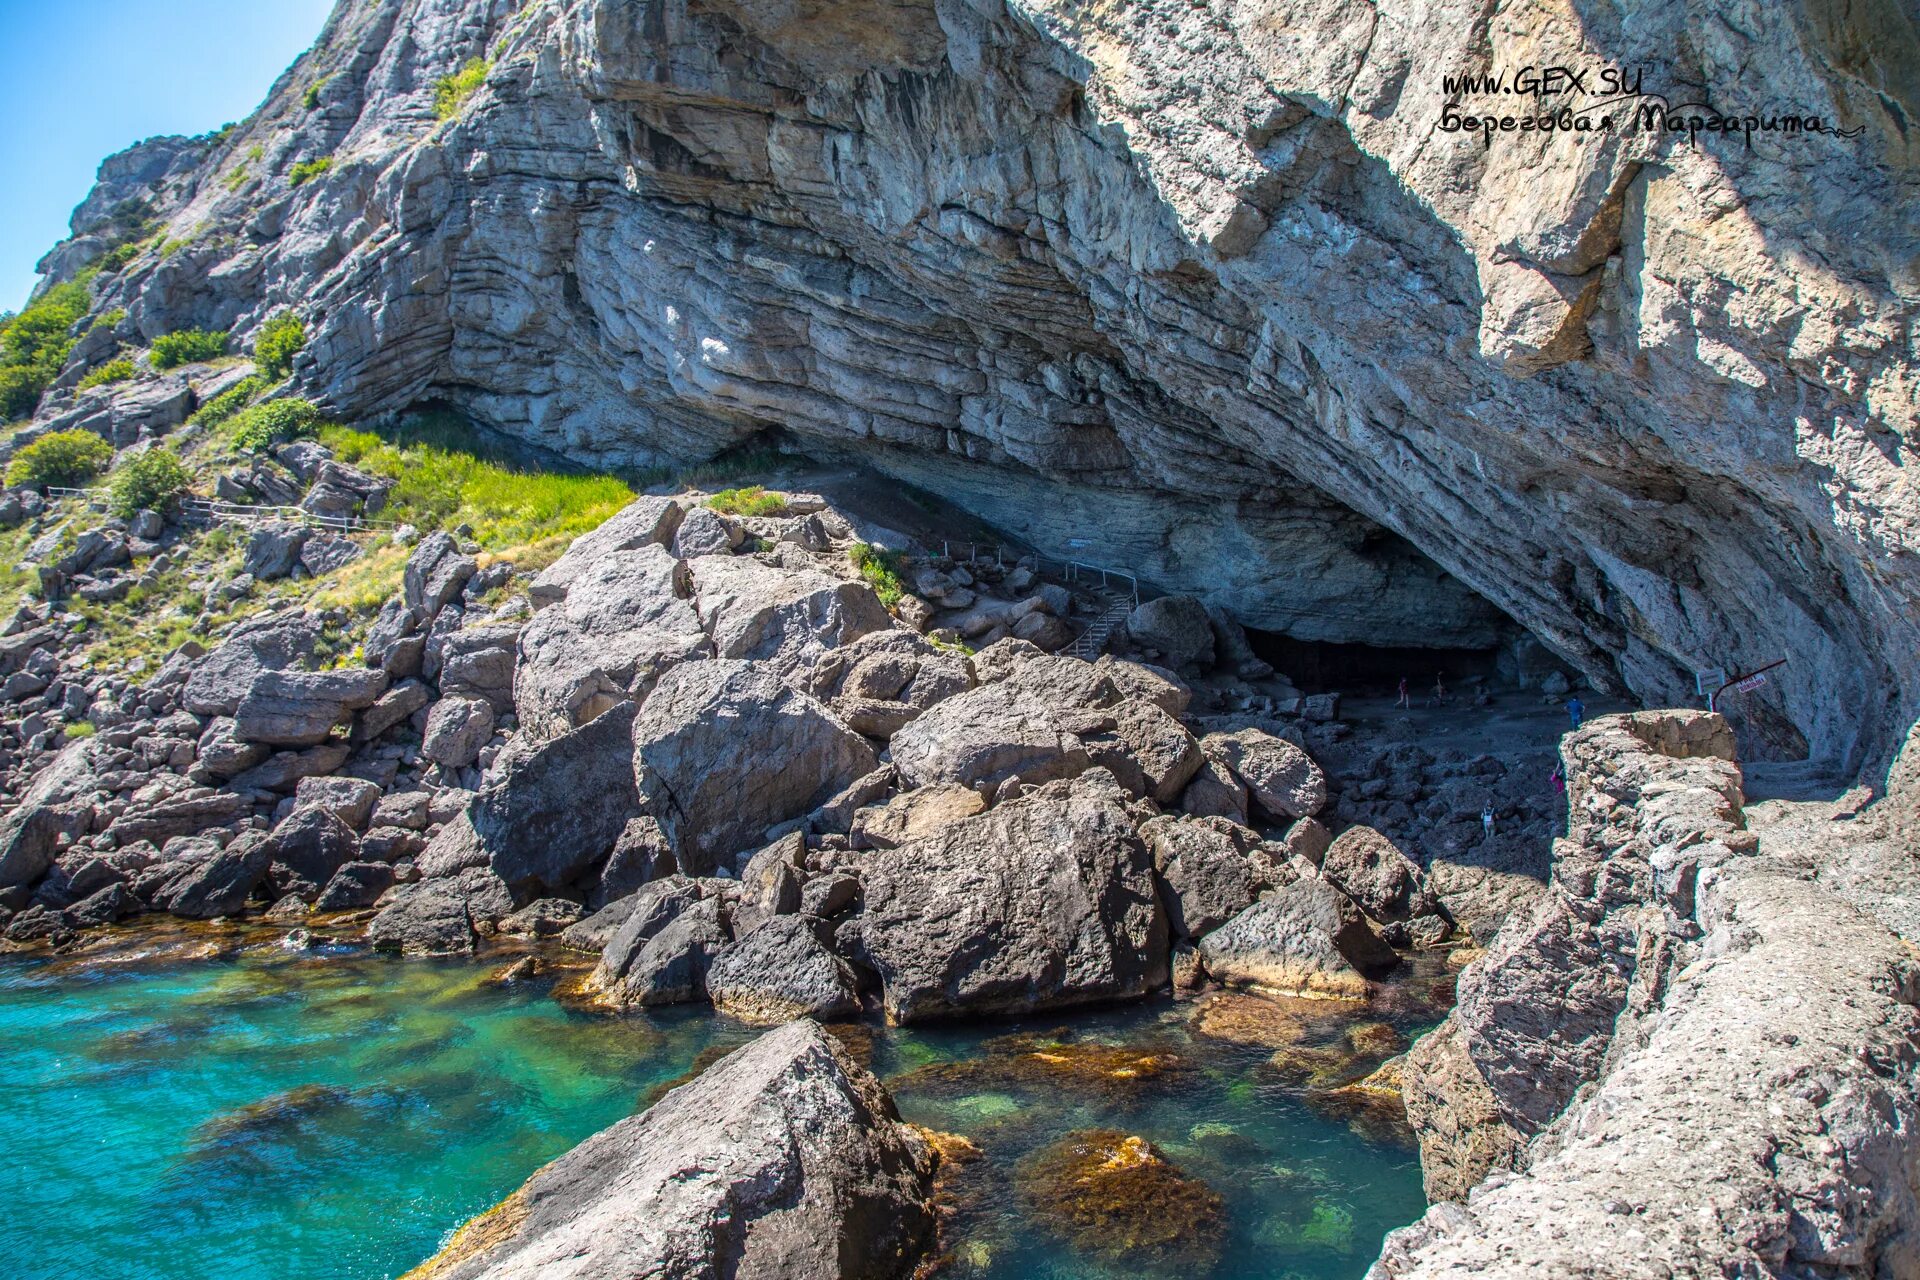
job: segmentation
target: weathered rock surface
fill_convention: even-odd
[[[810,915],[776,915],[713,956],[706,975],[706,991],[717,1010],[754,1023],[778,1023],[805,1016],[828,1019],[852,1016],[860,1011],[854,972],[822,941],[823,923]]]
[[[536,1174],[505,1202],[460,1230],[442,1251],[412,1274],[424,1280],[528,1280],[565,1275],[580,1280],[624,1280],[631,1276],[781,1277],[793,1280],[897,1280],[909,1276],[933,1238],[932,1175],[936,1159],[917,1134],[900,1122],[884,1089],[811,1020],[802,1019],[767,1034],[723,1059],[646,1111],[599,1133]]]
[[[768,827],[800,817],[876,766],[873,748],[813,699],[784,682],[776,665],[721,659],[676,666],[660,680],[634,722],[632,759],[639,795],[672,842],[681,871],[705,875],[745,849],[756,847]]]
[[[749,557],[709,556],[690,562],[699,617],[719,657],[765,661],[786,678],[808,672],[823,653],[871,633],[891,629],[893,622],[868,585],[833,578],[823,573],[776,568]]]
[[[864,856],[859,867],[866,901],[856,929],[864,960],[880,975],[888,1020],[905,1023],[961,1014],[1014,1013],[1145,995],[1167,980],[1167,922],[1154,887],[1151,855],[1138,837],[1128,795],[1104,770],[1057,782],[917,841]]]
[[[1399,957],[1370,927],[1356,907],[1333,887],[1320,880],[1303,879],[1270,892],[1199,941],[1200,958],[1208,975],[1225,984],[1251,987],[1274,994],[1362,999],[1368,994],[1367,979],[1382,977],[1396,966]]]

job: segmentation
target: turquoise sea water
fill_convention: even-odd
[[[351,950],[291,951],[253,934],[254,941],[119,951],[110,959],[0,957],[0,1083],[8,1124],[0,1253],[15,1280],[258,1277],[279,1280],[376,1280],[399,1275],[435,1251],[449,1232],[581,1139],[643,1106],[645,1096],[711,1055],[752,1037],[754,1030],[694,1009],[624,1017],[581,1014],[553,1001],[542,981],[502,989],[485,982],[493,963],[401,961]],[[1416,1155],[1374,1116],[1333,1108],[1325,1087],[1365,1069],[1438,1014],[1424,999],[1445,983],[1423,978],[1363,1016],[1371,1031],[1313,1009],[1310,1033],[1296,1038],[1263,1006],[1220,1006],[1210,1034],[1195,1030],[1193,1004],[1106,1011],[1022,1026],[999,1023],[922,1031],[854,1030],[847,1039],[892,1086],[906,1119],[972,1139],[982,1156],[961,1168],[944,1194],[955,1207],[947,1274],[977,1280],[1170,1274],[1305,1280],[1362,1275],[1385,1231],[1423,1212]],[[1152,1144],[1149,1177],[1116,1185],[1142,1203],[1085,1204],[1062,1192],[1048,1153],[1106,1149],[1124,1135]],[[1130,1226],[1172,1214],[1198,1218],[1192,1237],[1120,1248]]]

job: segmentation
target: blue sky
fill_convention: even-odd
[[[66,233],[69,214],[87,193],[100,160],[140,139],[159,134],[198,134],[245,116],[257,106],[281,71],[317,37],[334,0],[0,0],[0,192],[0,310],[18,309],[36,282],[32,264]]]

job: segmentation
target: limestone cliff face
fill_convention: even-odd
[[[247,328],[286,305],[318,321],[299,381],[341,411],[367,415],[442,397],[501,429],[578,457],[618,463],[700,455],[773,431],[866,460],[961,501],[1047,549],[1119,563],[1306,638],[1457,645],[1489,643],[1503,610],[1599,680],[1661,702],[1690,696],[1693,667],[1792,664],[1738,707],[1746,750],[1874,764],[1920,707],[1920,506],[1911,477],[1916,437],[1920,39],[1898,0],[1743,5],[1738,21],[1709,6],[1379,0],[760,0],[342,0],[322,39],[168,208],[179,251],[136,260],[114,286],[131,334],[196,323]],[[1442,109],[1531,116],[1531,98],[1448,95],[1447,74],[1575,67],[1590,96],[1541,100],[1618,119],[1611,132],[1446,130]],[[1819,115],[1836,132],[1706,137],[1637,128],[1633,102],[1600,103],[1602,69],[1638,76],[1642,92],[1744,115]],[[435,119],[434,82],[476,56],[492,58],[485,85],[450,121]],[[330,173],[292,188],[292,163],[331,155]]]

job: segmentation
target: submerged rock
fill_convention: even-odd
[[[1026,1210],[1042,1228],[1066,1241],[1077,1251],[1127,1269],[1128,1274],[1204,1275],[1217,1263],[1226,1235],[1225,1203],[1218,1192],[1181,1171],[1145,1139],[1116,1130],[1096,1129],[1072,1133],[1023,1161],[1016,1176]]]
[[[440,1253],[410,1274],[412,1280],[628,1280],[635,1276],[755,1276],[788,1280],[892,1280],[909,1276],[933,1240],[932,1180],[937,1158],[916,1132],[899,1121],[885,1090],[812,1021],[803,1019],[773,1031],[727,1056],[641,1114],[603,1130],[542,1170],[499,1206],[462,1227]]]

